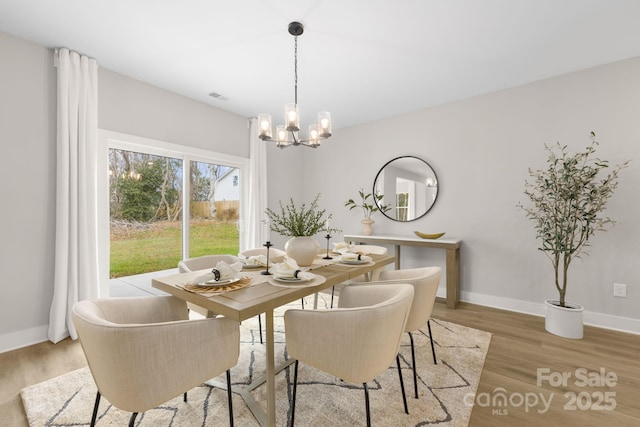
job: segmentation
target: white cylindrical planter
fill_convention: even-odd
[[[564,302],[567,307],[560,306],[558,300],[545,300],[546,307],[545,328],[548,332],[565,338],[576,339],[583,339],[583,316],[584,308],[577,304]]]
[[[289,239],[285,244],[285,251],[288,257],[293,258],[299,266],[303,267],[311,265],[318,254],[320,247],[314,237],[308,236],[300,236]]]

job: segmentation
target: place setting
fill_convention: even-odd
[[[317,286],[327,280],[322,276],[316,275],[308,271],[305,271],[299,267],[296,261],[292,258],[285,256],[283,263],[275,263],[270,269],[272,277],[268,279],[268,283],[274,286],[285,287],[289,288]]]
[[[345,266],[356,266],[373,265],[375,264],[371,256],[356,250],[358,246],[351,245],[345,242],[340,242],[335,244],[334,245],[333,253],[340,255],[335,258],[338,264]]]
[[[239,255],[241,262],[243,270],[255,270],[267,267],[268,260],[266,255],[261,255],[245,256]],[[273,263],[269,262],[269,266]]]
[[[185,290],[207,296],[212,296],[238,289],[243,288],[251,284],[251,278],[238,275],[243,270],[243,262],[238,262],[230,264],[223,261],[219,261],[214,268],[210,271],[201,275],[181,286]],[[255,267],[260,268],[261,266]]]

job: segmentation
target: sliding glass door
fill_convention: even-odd
[[[108,236],[108,244],[102,247],[101,269],[108,271],[108,278],[121,277],[176,268],[180,259],[211,254],[237,254],[239,250],[239,226],[241,210],[242,176],[246,166],[246,160],[161,142],[103,131],[101,152],[109,159],[105,173],[107,184],[102,184],[102,201],[109,206],[101,209],[105,218],[101,220],[102,236]]]

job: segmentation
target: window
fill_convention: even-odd
[[[99,180],[100,268],[102,279],[125,276],[175,268],[180,259],[209,254],[238,252],[242,192],[242,176],[248,165],[247,159],[101,130],[99,156],[108,160],[99,175],[108,179]]]
[[[396,193],[396,219],[399,221],[407,221],[409,205],[409,193]]]

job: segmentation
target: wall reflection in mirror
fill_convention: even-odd
[[[435,172],[427,162],[417,157],[411,156],[402,156],[391,160],[382,167],[375,178],[373,189],[375,193],[384,195],[382,199],[376,203],[385,216],[396,221],[405,222],[415,220],[425,215],[433,206],[437,198],[439,185]],[[391,208],[387,210],[382,209],[383,204]]]

